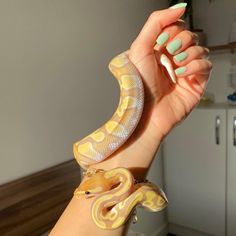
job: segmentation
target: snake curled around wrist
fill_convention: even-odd
[[[91,134],[74,144],[73,149],[74,156],[81,167],[88,170],[91,165],[103,161],[122,146],[132,134],[138,124],[142,114],[144,103],[144,90],[141,76],[135,66],[128,57],[128,53],[125,52],[112,59],[109,65],[109,69],[118,81],[120,88],[120,100],[117,108],[111,119],[98,129]],[[138,205],[152,211],[161,211],[167,204],[167,199],[164,193],[160,188],[149,182],[135,183],[133,176],[129,170],[121,167],[105,171],[101,170],[96,170],[85,179],[75,191],[73,195],[78,196],[94,197],[91,209],[91,213],[93,221],[99,228],[106,229],[116,229],[126,222],[134,209]],[[160,63],[165,67],[173,82],[175,82],[172,66],[170,61],[165,54],[161,54],[160,59]]]

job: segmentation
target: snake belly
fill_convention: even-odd
[[[82,168],[87,169],[93,164],[104,161],[108,157],[114,152],[121,147],[134,131],[141,117],[144,104],[144,90],[141,76],[136,68],[128,58],[128,53],[125,52],[112,59],[109,65],[109,69],[118,81],[120,88],[120,98],[118,106],[115,112],[109,121],[108,121],[101,127],[88,136],[73,144],[73,152],[77,161]],[[90,197],[95,197],[91,209],[91,213],[93,221],[99,228],[106,229],[115,229],[121,226],[127,221],[133,210],[137,205],[141,206],[151,211],[161,211],[167,204],[167,199],[163,191],[158,187],[151,183],[134,183],[134,179],[130,171],[125,168],[117,168],[110,170],[96,173],[89,178],[84,180],[73,194],[77,197],[83,196]],[[172,66],[167,56],[163,54],[160,57],[160,62],[166,69],[169,74],[172,81],[175,82]]]

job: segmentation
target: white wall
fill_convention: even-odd
[[[103,124],[113,113],[117,105],[119,97],[119,89],[117,83],[107,69],[108,62],[111,58],[129,47],[131,43],[138,33],[150,13],[167,5],[167,0],[121,0],[117,1],[105,0],[49,0],[0,0],[0,29],[1,33],[0,42],[0,144],[0,184],[4,183],[68,160],[73,159],[72,144]],[[147,230],[154,231],[159,223],[165,222],[164,212],[155,216],[151,215],[142,220]],[[157,178],[161,175],[161,171],[157,171]]]
[[[117,54],[128,48],[138,33],[149,14],[164,5],[165,1],[147,0],[125,0],[115,1],[103,0],[97,1],[93,0],[49,0],[34,1],[30,0],[0,0],[0,27],[1,31],[0,46],[0,107],[1,111],[0,122],[0,184],[73,158],[72,149],[72,144],[105,122],[112,114],[117,106],[119,91],[117,83],[108,71],[107,66],[110,59]]]
[[[194,15],[196,28],[202,28],[207,34],[208,41],[208,45],[213,45],[228,44],[229,36],[231,29],[232,22],[236,22],[236,0],[212,0],[211,4],[206,0],[198,0],[194,2]],[[214,93],[216,102],[227,102],[227,95],[233,92],[232,88],[228,87],[228,74],[230,71],[232,57],[236,57],[230,53],[226,51],[224,52],[214,52],[210,54],[210,58],[213,63],[213,70],[211,76],[210,82],[208,84],[207,91]]]

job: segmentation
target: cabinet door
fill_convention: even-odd
[[[228,214],[227,221],[227,228],[228,236],[235,236],[236,234],[236,109],[229,109],[228,112],[228,139],[227,146],[228,144],[227,174],[228,179],[227,180],[227,216]]]
[[[223,109],[196,109],[189,117],[169,134],[164,143],[164,171],[167,196],[169,200],[168,213],[168,218],[169,222],[175,224],[213,235],[221,236],[225,236],[225,207],[226,175],[226,111]]]

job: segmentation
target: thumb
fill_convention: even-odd
[[[177,22],[180,17],[184,14],[185,10],[185,8],[187,4],[182,3],[173,6],[170,8],[156,11],[151,14],[143,27],[141,31],[131,46],[131,49],[140,53],[143,55],[147,55],[148,53],[152,52],[158,36],[163,30],[165,27],[173,23]]]

